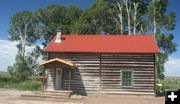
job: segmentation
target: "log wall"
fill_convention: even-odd
[[[47,69],[48,71],[48,76],[47,83],[46,90],[54,90],[54,84],[55,78],[54,80],[55,76],[54,77],[55,73],[55,70],[53,69]]]
[[[50,55],[50,59],[55,58],[59,58],[64,59],[68,61],[76,64],[78,68],[73,73],[73,79],[71,81],[71,90],[74,90],[83,93],[85,96],[88,93],[97,93],[95,92],[99,91],[99,85],[100,80],[99,79],[100,61],[100,55],[98,54],[94,54],[84,53],[80,54],[76,53],[51,53]],[[68,80],[65,80],[64,86],[67,90],[68,86]]]
[[[88,94],[101,92],[104,93],[124,93],[145,94],[154,94],[154,85],[155,81],[154,75],[155,77],[154,64],[154,54],[121,54],[115,53],[117,54],[109,53],[49,53],[49,57],[50,59],[55,58],[60,58],[76,64],[78,68],[73,73],[73,78],[71,82],[71,90],[74,90]],[[123,88],[121,85],[121,70],[133,70],[133,83],[134,81],[133,87]],[[65,80],[64,85],[65,88],[68,88],[68,80]]]
[[[154,54],[102,54],[101,59],[101,87],[103,92],[106,93],[118,93],[135,92],[138,94],[154,94]],[[133,70],[133,87],[122,87],[121,84],[121,70]]]

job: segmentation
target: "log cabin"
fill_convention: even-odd
[[[57,31],[56,35],[50,43],[43,51],[48,52],[48,60],[39,64],[43,66],[45,71],[43,72],[47,74],[47,79],[43,81],[44,89],[45,90],[55,91],[60,90],[70,90],[83,95],[95,94],[99,93],[106,94],[131,94],[154,95],[155,93],[155,59],[155,53],[161,53],[152,35],[62,35],[61,31]]]

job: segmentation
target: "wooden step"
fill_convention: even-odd
[[[53,96],[69,96],[71,94],[67,93],[51,93],[47,92],[49,93],[45,92],[34,92],[35,95],[40,95]]]
[[[60,90],[62,91],[46,91],[34,92],[31,94],[25,94],[20,96],[27,99],[29,98],[32,99],[32,98],[39,99],[54,99],[61,100],[59,99],[68,100],[79,100],[79,98],[72,98],[71,99],[70,94],[72,91]]]
[[[40,92],[54,93],[72,93],[72,91],[65,90],[61,90],[49,91],[45,90]]]
[[[46,101],[60,102],[65,102],[68,103],[66,102],[80,103],[80,100],[68,99],[64,99],[50,98],[42,98],[36,97],[32,97],[28,96],[30,97],[21,97],[18,99],[25,100],[32,100],[43,101],[41,100]]]
[[[61,99],[65,99],[78,100],[77,98],[72,98],[65,96],[53,96],[39,95],[21,95],[21,97],[29,97],[42,98],[48,98]]]

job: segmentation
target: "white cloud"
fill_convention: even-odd
[[[17,51],[18,51],[16,47],[17,43],[18,42],[13,42],[6,40],[0,40],[0,71],[7,71],[7,68],[8,66],[13,64],[15,59],[15,57],[17,53]]]
[[[12,42],[8,40],[1,40],[0,38],[0,71],[7,71],[7,67],[11,65],[13,65],[14,61],[15,63],[15,58],[18,50],[16,46],[18,43],[16,42]],[[31,52],[33,49],[33,47],[27,47],[26,49],[26,53],[29,52]]]
[[[180,76],[180,58],[169,57],[169,61],[166,62],[165,67],[165,75],[168,76]]]

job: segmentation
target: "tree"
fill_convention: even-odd
[[[73,5],[71,5],[67,8],[67,12],[66,15],[69,22],[68,21],[70,32],[69,30],[69,34],[78,34],[74,31],[75,29],[73,28],[76,28],[76,25],[75,25],[77,21],[78,21],[80,17],[83,12],[81,8],[77,6]]]
[[[10,38],[8,38],[12,41],[17,41],[19,42],[18,46],[17,44],[18,50],[22,57],[26,56],[25,55],[25,50],[26,46],[30,46],[35,43],[36,40],[40,38],[39,37],[36,30],[38,25],[38,20],[37,22],[35,18],[34,17],[34,16],[31,11],[21,11],[23,12],[18,12],[11,17],[10,23],[10,27],[8,31],[10,35]]]
[[[173,42],[172,43],[173,38],[174,38],[172,34],[168,33],[168,31],[174,30],[176,20],[175,19],[175,13],[172,11],[168,12],[170,13],[165,13],[167,12],[166,10],[169,3],[168,0],[152,0],[154,1],[150,1],[148,7],[147,5],[148,11],[148,17],[150,21],[148,22],[152,24],[151,27],[151,28],[153,32],[154,38],[156,41],[162,53],[156,55],[156,59],[157,73],[158,82],[160,83],[160,80],[158,79],[163,79],[164,77],[164,73],[163,75],[164,69],[164,65],[167,60],[169,55],[176,51],[177,44]]]
[[[133,17],[133,23],[134,21],[133,30],[133,35],[136,35],[137,31],[137,28],[140,22],[145,22],[141,20],[143,20],[143,15],[145,14],[144,10],[145,12],[146,8],[144,1],[143,3],[143,0],[132,0],[133,10],[133,15],[132,13]]]
[[[8,71],[12,79],[13,78],[19,80],[24,80],[28,79],[29,76],[38,75],[39,70],[40,66],[39,68],[38,58],[40,57],[40,48],[41,47],[37,46],[32,50],[34,51],[30,52],[25,56],[23,57],[19,52],[16,56],[15,63],[14,62],[13,66],[9,66],[8,69]]]
[[[129,0],[124,0],[124,5],[125,3],[126,10],[128,17],[128,35],[131,35],[131,1],[129,4]]]
[[[31,75],[32,71],[28,66],[27,60],[26,62],[25,59],[21,54],[17,54],[16,57],[16,58],[15,62],[13,66],[9,66],[8,69],[9,75],[10,73],[11,78],[14,78],[18,80],[26,80],[28,77],[29,76]]]
[[[41,35],[45,41],[43,41],[43,46],[45,47],[53,38],[56,34],[56,30],[61,29],[63,34],[70,34],[74,33],[73,28],[75,28],[75,24],[78,20],[82,12],[81,8],[77,6],[73,5],[70,5],[67,9],[65,6],[55,5],[50,5],[43,9],[39,8],[35,13],[40,23],[40,27],[39,25],[41,31]]]
[[[158,83],[160,83],[160,79],[164,79],[164,73],[163,75],[164,69],[165,71],[164,65],[168,60],[168,56],[172,54],[172,53],[176,51],[177,44],[171,41],[175,38],[174,37],[172,34],[161,34],[157,40],[157,45],[158,43],[159,48],[161,51],[161,53],[156,55],[156,64]]]
[[[32,75],[34,71],[33,72],[32,67],[29,66],[29,61],[27,60],[27,56],[25,55],[26,51],[25,50],[27,46],[31,46],[35,44],[36,40],[39,39],[39,35],[37,30],[38,26],[38,22],[34,15],[31,11],[21,11],[23,12],[18,12],[14,14],[11,18],[10,23],[10,29],[8,31],[10,35],[9,39],[12,41],[17,41],[19,42],[17,46],[18,50],[18,54],[16,55],[16,59],[14,65],[8,67],[8,71],[12,78],[13,77],[14,77],[18,79],[24,80],[28,78],[28,76]]]
[[[104,0],[96,0],[91,6],[84,11],[80,17],[79,21],[76,23],[76,27],[75,30],[77,34],[103,34],[101,33],[105,34],[109,33],[109,32],[111,28],[109,28],[112,20],[111,17],[111,10]]]
[[[40,67],[39,63],[39,59],[41,55],[41,48],[38,46],[37,46],[33,48],[32,52],[29,52],[25,58],[25,59],[27,63],[28,68],[31,70],[30,75],[38,75],[38,73],[40,69],[39,69]]]
[[[146,0],[106,0],[109,5],[115,12],[112,14],[114,18],[115,22],[116,25],[120,27],[120,34],[125,34],[131,35],[133,29],[133,35],[136,35],[136,33],[145,33],[147,31],[146,29],[148,25],[147,24],[147,19],[143,17],[147,16],[146,15],[147,5],[145,1]],[[126,29],[127,29],[127,33],[126,34]]]
[[[118,21],[115,23],[123,23],[123,27],[124,29],[128,29],[128,33],[130,36],[131,32],[131,29],[133,29],[133,34],[136,35],[136,33],[140,32],[144,34],[144,33],[151,32],[151,30],[154,37],[154,38],[158,45],[160,50],[161,50],[161,53],[156,55],[157,76],[157,78],[163,79],[164,77],[164,73],[163,75],[164,69],[164,65],[167,60],[169,55],[176,51],[177,44],[173,42],[173,35],[168,31],[174,30],[176,20],[175,19],[175,13],[172,11],[171,10],[168,14],[166,10],[169,3],[168,4],[168,0],[123,0],[125,2],[122,2],[122,0],[105,0],[109,2],[106,3],[108,3],[110,2],[114,8],[116,12],[114,17],[117,18],[114,20]],[[128,22],[127,24],[125,21],[121,22],[123,19],[124,21],[126,17]],[[124,10],[126,12],[127,16],[121,14],[124,14]],[[133,22],[133,26],[131,25]]]
[[[116,24],[119,25],[120,25],[120,34],[123,35],[124,33],[124,25],[123,27],[124,24],[123,19],[124,21],[123,14],[123,9],[124,5],[121,1],[121,0],[120,1],[116,0],[112,0],[107,2],[111,2],[109,3],[113,5],[111,6],[110,4],[110,6],[116,8],[114,9],[115,13],[115,17],[114,14],[112,14]]]

